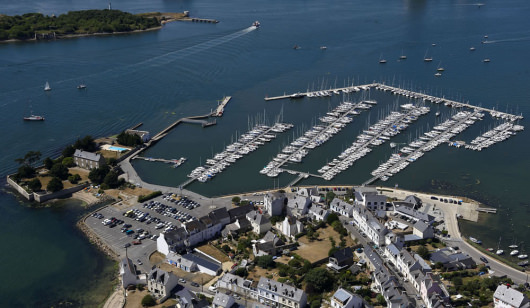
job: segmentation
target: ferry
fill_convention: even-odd
[[[253,26],[256,28],[259,28],[260,26],[260,22],[259,21],[255,21],[252,25]]]
[[[23,120],[26,121],[44,121],[45,119],[45,118],[41,116],[31,115],[28,117],[24,117]]]

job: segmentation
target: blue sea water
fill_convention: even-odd
[[[520,0],[489,1],[479,8],[474,1],[404,1],[394,2],[360,1],[213,1],[124,0],[112,2],[113,8],[135,13],[156,11],[169,12],[189,10],[191,15],[220,20],[218,24],[173,22],[158,31],[136,34],[0,45],[0,123],[5,133],[0,158],[0,174],[5,175],[16,169],[15,159],[30,150],[40,150],[44,156],[54,156],[66,145],[87,134],[98,136],[113,134],[143,121],[142,128],[155,133],[182,116],[208,113],[225,94],[233,97],[217,125],[206,129],[192,125],[181,125],[145,154],[152,157],[169,158],[188,157],[188,162],[176,169],[164,164],[140,161],[134,165],[145,181],[176,186],[183,182],[188,172],[248,129],[249,124],[264,118],[270,122],[281,112],[285,122],[297,124],[293,129],[232,166],[207,184],[194,183],[188,188],[210,196],[287,185],[292,178],[285,174],[274,180],[257,173],[286,143],[312,125],[318,117],[339,103],[339,98],[265,102],[263,97],[312,89],[378,81],[488,107],[528,115],[530,108],[528,87],[530,38],[529,2]],[[14,284],[0,284],[0,293],[9,295],[0,300],[0,306],[49,306],[62,300],[70,300],[84,306],[96,306],[113,266],[80,235],[73,231],[75,220],[84,211],[74,204],[36,210],[7,192],[0,195],[2,225],[7,226],[0,236],[5,248],[0,254],[0,272],[23,271]],[[528,220],[530,207],[525,191],[530,169],[528,130],[481,153],[442,146],[426,155],[386,183],[406,188],[473,197],[499,209],[499,214],[482,217],[480,224],[462,223],[463,233],[481,238],[488,246],[497,243],[499,233],[509,242],[514,236],[521,240],[530,236]],[[324,146],[314,150],[294,169],[313,172],[340,153],[368,123],[374,123],[392,107],[409,101],[372,90],[369,96],[380,101],[376,108],[362,115]],[[1,4],[0,14],[12,15],[35,11],[56,15],[72,10],[106,8],[109,2],[95,0],[79,2],[23,0]],[[361,183],[391,153],[387,144],[378,148],[333,180],[332,184]],[[406,142],[433,125],[435,115],[431,114],[413,125],[394,141]],[[474,126],[459,137],[468,141],[496,123],[488,119]],[[43,123],[25,123],[20,119],[31,111],[47,118]],[[447,117],[452,111],[443,106],[431,106]],[[441,78],[433,77],[438,65],[446,68]],[[257,19],[263,26],[257,31],[248,27]],[[89,86],[85,92],[75,88],[81,81]],[[300,184],[322,184],[316,179],[307,179]],[[426,54],[435,58],[430,64],[422,61]],[[50,83],[53,91],[43,92],[45,81]],[[384,66],[377,63],[382,56],[388,61]],[[406,61],[398,61],[400,54],[408,55]],[[491,58],[491,63],[482,63],[483,58]],[[29,291],[22,303],[19,298]],[[359,93],[350,99],[363,98]]]

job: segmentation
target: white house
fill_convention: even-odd
[[[256,211],[252,211],[248,213],[247,213],[246,217],[250,224],[254,233],[258,234],[258,235],[266,232],[270,230],[271,228],[271,224],[269,219],[262,214]]]
[[[145,274],[143,279],[138,276],[137,274],[136,267],[130,258],[128,258],[126,253],[126,257],[121,260],[120,265],[119,273],[122,279],[122,285],[125,290],[129,285],[136,285],[140,283],[145,284]]]
[[[363,301],[358,295],[355,295],[341,288],[339,288],[333,295],[331,299],[331,307],[336,308],[361,308],[364,306]]]
[[[258,296],[257,289],[252,287],[252,281],[248,280],[236,275],[228,273],[225,273],[222,277],[218,279],[217,283],[217,287],[221,290],[228,291],[241,295],[243,297],[249,297],[257,300]]]
[[[292,216],[287,216],[283,222],[281,224],[281,233],[288,237],[293,237],[298,234],[302,232],[303,232],[303,224]]]
[[[516,290],[505,285],[499,285],[494,293],[493,298],[495,308],[530,308],[530,302],[529,298],[522,293]]]
[[[166,262],[179,268],[187,272],[196,272],[198,271],[212,276],[216,276],[218,274],[222,271],[222,267],[221,263],[215,260],[205,257],[201,257],[197,255],[188,253],[189,254],[180,255],[171,251],[166,257]]]
[[[234,298],[230,295],[218,292],[215,296],[212,303],[212,307],[215,308],[228,308],[232,307],[236,303]]]
[[[308,216],[311,220],[316,221],[325,221],[331,212],[327,209],[325,209],[321,206],[314,203],[308,211]]]
[[[386,210],[386,202],[387,198],[385,195],[381,195],[376,192],[378,191],[374,189],[372,190],[358,188],[355,192],[355,202],[363,206],[372,211],[381,210]]]
[[[307,294],[302,290],[286,284],[273,280],[261,277],[258,283],[257,289],[258,291],[258,298],[259,302],[271,307],[283,307],[302,308],[306,306],[307,302]]]
[[[415,235],[422,239],[434,238],[434,229],[432,225],[433,224],[428,224],[420,220],[416,222],[413,226],[413,235]]]
[[[287,201],[286,214],[300,218],[308,213],[309,208],[311,205],[311,199],[307,197],[296,195],[293,197],[288,199]]]
[[[330,209],[331,211],[343,216],[348,217],[352,217],[353,209],[353,205],[346,202],[340,199],[336,198],[335,197],[330,204]]]
[[[318,187],[313,187],[309,188],[302,188],[297,191],[297,194],[304,197],[309,198],[313,202],[319,202],[321,201],[321,197],[318,191]]]
[[[158,268],[153,268],[149,273],[147,277],[147,287],[149,292],[156,298],[161,302],[162,302],[166,299],[171,295],[171,291],[177,286],[178,282],[178,278],[172,274],[164,271]]]
[[[286,203],[286,199],[285,194],[279,192],[275,192],[271,193],[270,192],[264,195],[264,208],[267,213],[271,216],[277,216],[282,215],[284,207],[285,207]]]

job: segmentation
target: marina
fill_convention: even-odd
[[[372,151],[371,147],[381,145],[407,128],[409,124],[416,120],[421,116],[429,112],[431,108],[425,107],[420,107],[409,104],[401,105],[405,112],[392,111],[386,118],[371,126],[361,134],[357,136],[357,140],[348,148],[344,151],[335,159],[318,170],[326,180],[331,180],[338,174],[352,166],[354,162],[363,157]]]
[[[285,94],[280,96],[268,97],[263,98],[267,101],[277,100],[290,98],[291,99],[296,99],[306,97],[328,97],[333,95],[333,94],[337,95],[343,93],[358,92],[362,90],[369,90],[369,89],[377,86],[379,84],[375,83],[373,84],[369,84],[353,86],[353,85],[346,87],[315,91],[299,92],[291,94]]]
[[[482,118],[484,114],[477,111],[470,112],[468,111],[460,111],[451,118],[436,126],[430,131],[399,150],[399,153],[393,153],[390,158],[371,173],[373,177],[362,184],[365,185],[372,183],[379,179],[385,181],[405,168],[411,163],[423,156],[426,152],[430,151],[441,144],[447,142],[453,137],[465,130],[476,121]]]
[[[189,180],[179,186],[184,187],[195,180],[202,182],[206,182],[207,181],[244,156],[256,150],[261,146],[275,138],[276,138],[276,133],[281,133],[293,127],[293,124],[281,123],[278,122],[271,126],[260,124],[256,125],[253,129],[239,137],[237,141],[227,146],[225,150],[216,154],[211,158],[206,160],[206,165],[199,166],[193,170],[188,174]]]
[[[287,163],[300,163],[305,156],[309,153],[309,149],[313,149],[323,144],[336,134],[349,123],[353,121],[352,116],[360,114],[360,111],[369,109],[378,102],[371,100],[354,103],[345,101],[333,110],[329,112],[324,116],[319,119],[321,124],[316,125],[288,145],[283,148],[281,152],[260,171],[261,174],[265,174],[270,177],[275,177],[283,172],[282,166]]]

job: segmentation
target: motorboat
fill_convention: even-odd
[[[260,22],[258,21],[256,21],[251,25],[257,28],[261,27],[260,26]]]
[[[35,115],[31,115],[28,117],[24,117],[23,120],[26,121],[44,121],[45,119],[44,117]]]

